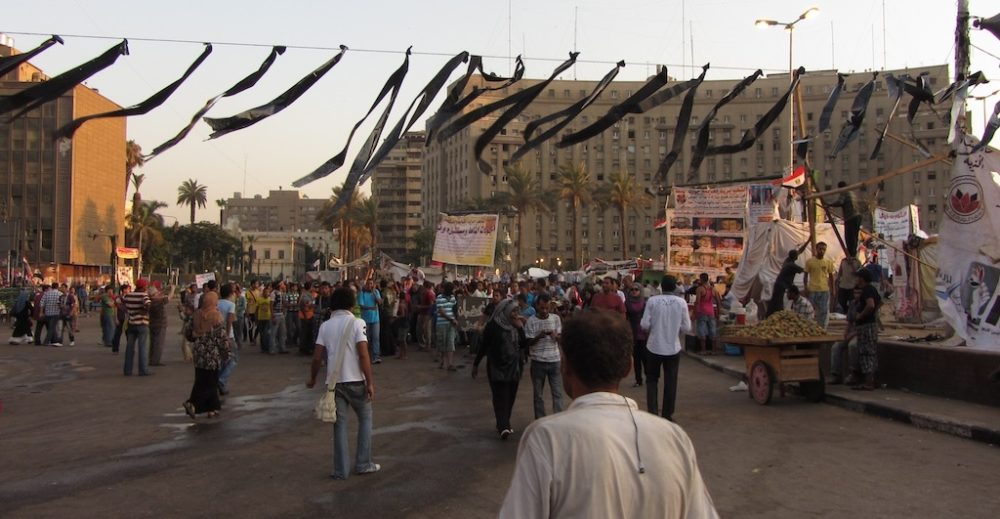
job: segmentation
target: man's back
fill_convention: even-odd
[[[651,297],[646,305],[640,325],[642,329],[650,331],[647,341],[647,347],[651,352],[661,355],[672,355],[677,353],[681,350],[680,333],[688,333],[691,329],[691,322],[686,302],[678,296],[670,294],[664,294]]]
[[[717,517],[699,470],[691,441],[679,427],[666,420],[637,409],[634,401],[613,393],[597,392],[579,396],[566,411],[535,421],[526,429],[518,451],[518,460],[512,482],[499,516],[517,518],[552,517]]]

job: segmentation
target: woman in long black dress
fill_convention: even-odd
[[[217,307],[219,295],[213,291],[203,293],[199,308],[193,315],[193,334],[195,339],[193,345],[193,359],[195,367],[195,378],[189,399],[184,404],[185,411],[193,419],[200,413],[206,413],[209,418],[218,416],[221,408],[218,383],[219,371],[230,355],[230,348],[223,318]]]
[[[521,333],[523,322],[517,303],[512,299],[505,299],[499,302],[484,330],[483,344],[477,353],[472,370],[472,378],[478,375],[478,365],[483,357],[487,357],[487,372],[496,420],[496,428],[500,438],[505,440],[514,432],[510,422],[510,418],[523,368],[524,360],[523,343]]]

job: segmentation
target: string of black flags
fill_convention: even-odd
[[[500,112],[495,121],[476,139],[473,156],[481,172],[489,174],[492,168],[480,155],[499,132],[527,108],[555,78],[576,64],[579,53],[573,52],[543,80],[493,102],[463,113],[464,109],[486,92],[503,90],[521,81],[527,68],[519,55],[509,78],[485,71],[482,56],[463,51],[451,57],[411,102],[399,121],[388,132],[384,129],[409,68],[411,49],[406,50],[403,63],[390,75],[367,112],[353,127],[341,151],[311,172],[292,183],[296,188],[324,178],[344,166],[354,134],[381,104],[386,104],[350,166],[338,204],[345,203],[357,187],[367,181],[374,169],[427,110],[457,68],[466,62],[466,71],[452,85],[439,109],[426,120],[426,144],[440,143],[494,112]],[[340,45],[340,51],[269,102],[228,117],[215,118],[206,116],[218,101],[253,88],[287,47],[274,45],[260,67],[197,109],[189,124],[145,157],[148,161],[173,147],[187,136],[200,119],[212,128],[210,140],[247,128],[268,117],[275,115],[294,103],[346,56],[349,47]],[[673,145],[658,167],[656,178],[664,181],[681,152],[688,133],[695,95],[710,67],[706,63],[697,77],[668,86],[667,69],[662,66],[641,88],[581,130],[565,135],[555,145],[562,149],[599,135],[629,114],[640,114],[684,94],[675,128]],[[926,152],[913,130],[913,118],[922,102],[944,120],[953,121],[960,115],[961,97],[967,87],[987,82],[982,72],[975,72],[934,93],[926,76],[888,75],[883,78],[890,98],[895,100],[890,119],[906,95],[911,97],[906,111],[914,142]],[[65,72],[9,96],[0,97],[0,115],[11,121],[53,100],[117,61],[120,56],[129,54],[128,41],[124,39],[100,55]],[[789,88],[737,143],[709,147],[710,130],[716,114],[763,74],[760,69],[739,81],[710,111],[699,125],[687,179],[694,179],[704,157],[738,153],[749,149],[784,110],[805,69],[796,70]],[[514,162],[551,139],[600,97],[626,63],[620,60],[583,99],[562,110],[528,123],[523,133],[524,143],[510,158]],[[78,118],[56,131],[56,139],[71,139],[78,128],[91,119],[144,115],[162,105],[212,55],[212,43],[205,43],[203,51],[179,78],[134,106]],[[856,94],[831,155],[836,157],[858,134],[879,77],[875,74]],[[0,76],[57,44],[66,45],[60,36],[54,35],[26,53],[0,58]],[[847,76],[839,73],[819,119],[818,132],[828,130]],[[978,147],[986,146],[1000,128],[1000,103],[996,104]],[[804,158],[811,137],[796,141],[796,155]],[[887,131],[884,127],[870,155],[873,159],[879,152]],[[935,108],[955,97],[948,114],[941,116]],[[468,87],[476,73],[482,78]]]

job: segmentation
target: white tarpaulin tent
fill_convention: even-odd
[[[771,222],[758,224],[749,230],[748,237],[731,291],[738,298],[742,299],[750,292],[758,281],[761,285],[761,299],[766,300],[770,298],[774,282],[789,251],[797,249],[809,239],[809,226],[805,223],[796,223],[786,220],[775,220]],[[825,242],[829,246],[826,255],[838,267],[845,255],[831,224],[816,224],[817,242]],[[798,264],[803,267],[807,259],[811,257],[811,252],[808,248],[799,256]],[[843,237],[843,229],[838,224],[838,229]],[[802,283],[799,278],[796,283]]]

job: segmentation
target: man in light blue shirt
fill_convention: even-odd
[[[370,355],[373,364],[381,364],[379,322],[379,307],[382,301],[380,291],[375,288],[373,279],[369,278],[365,282],[364,286],[357,299],[361,312],[361,317],[365,322],[367,326],[368,345],[370,351]]]

